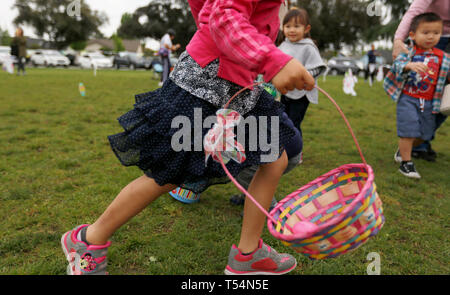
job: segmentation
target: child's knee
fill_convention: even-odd
[[[282,175],[286,169],[288,165],[288,158],[285,150],[283,153],[279,159],[278,157],[278,160],[274,162],[262,165],[263,168],[266,169],[270,169],[270,171],[278,175]]]

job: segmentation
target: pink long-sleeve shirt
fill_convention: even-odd
[[[450,0],[414,0],[406,13],[403,17],[401,22],[395,34],[394,40],[401,39],[399,40],[404,40],[408,35],[413,18],[418,15],[427,12],[433,12],[437,14],[444,20],[444,25],[443,36],[450,36]]]
[[[219,62],[218,76],[244,87],[250,85],[256,78],[258,74],[263,74],[264,81],[269,81],[293,58],[278,49],[274,44],[279,28],[279,19],[278,15],[280,6],[283,0],[188,0],[198,29],[187,47],[187,51],[200,66],[204,67],[212,61],[218,58]]]

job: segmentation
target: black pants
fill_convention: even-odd
[[[25,68],[26,58],[24,57],[19,57],[17,58],[18,60],[18,65],[17,63],[18,67],[17,74],[19,74],[21,70],[24,74],[25,72]]]
[[[283,95],[281,97],[281,102],[285,107],[285,111],[288,116],[292,121],[295,127],[299,130],[302,136],[301,125],[307,110],[310,103],[307,97],[305,96],[297,100],[291,99]]]
[[[365,72],[365,79],[366,81],[369,77],[370,76],[373,82],[375,80],[375,76],[377,72],[377,71],[376,67],[372,73],[370,71],[370,64],[369,64],[366,69]]]

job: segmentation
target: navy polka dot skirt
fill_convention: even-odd
[[[218,108],[210,103],[195,96],[184,90],[168,79],[162,88],[146,93],[135,96],[136,102],[133,109],[117,119],[125,131],[108,137],[112,149],[121,163],[125,166],[137,166],[149,177],[154,179],[159,185],[174,184],[197,193],[201,193],[213,184],[225,183],[229,181],[220,163],[213,161],[211,157],[205,166],[205,151],[194,151],[194,109],[201,109],[202,121],[211,116],[215,116]],[[267,142],[271,144],[278,143],[278,158],[296,135],[295,128],[283,112],[283,106],[265,91],[262,91],[257,105],[242,117],[254,116],[258,119],[261,115],[270,118],[274,116],[279,117],[279,136],[271,137],[271,119],[267,119]],[[261,155],[269,155],[272,151],[259,147],[250,149],[249,126],[246,125],[245,139],[246,161],[240,164],[231,160],[226,166],[232,175],[236,176],[245,168],[261,164]],[[172,128],[172,120],[178,116],[188,117],[191,123],[192,137],[190,151],[175,151],[172,147],[172,138],[182,127]],[[209,129],[203,127],[201,143]]]

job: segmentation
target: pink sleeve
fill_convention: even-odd
[[[399,25],[397,30],[395,34],[394,40],[398,39],[403,40],[408,36],[411,24],[414,17],[425,12],[430,5],[433,1],[434,0],[414,0],[414,1],[411,5],[408,10],[403,17],[401,22]]]
[[[270,81],[285,65],[292,57],[283,53],[277,48],[272,40],[267,36],[259,33],[255,27],[249,21],[252,13],[258,1],[253,0],[216,0],[213,7],[209,22],[210,33],[220,51],[230,59],[248,69],[258,73],[263,74],[265,81]]]

